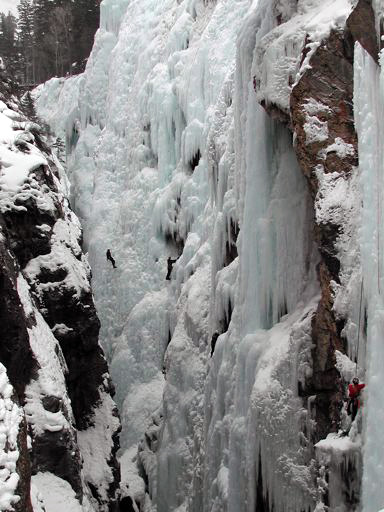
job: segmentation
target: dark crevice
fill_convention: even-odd
[[[262,470],[261,455],[259,455],[258,474],[257,486],[256,491],[256,495],[255,512],[274,512],[274,507],[269,505],[269,497],[268,492],[264,493],[262,475]]]
[[[214,331],[216,332],[212,335],[211,342],[211,358],[215,350],[217,340],[220,335],[221,334],[217,331]]]
[[[237,240],[239,232],[239,224],[232,219],[230,221],[230,227],[226,244],[226,247],[224,263],[224,267],[228,266],[233,261],[237,258],[238,254],[237,247]]]
[[[119,504],[119,512],[136,512],[136,511],[133,505],[133,501],[131,497],[129,496],[127,496],[122,499]],[[136,503],[137,509],[140,510],[140,506]]]
[[[199,148],[197,151],[191,159],[189,160],[188,165],[188,170],[190,174],[192,174],[198,165],[201,158],[201,153]]]
[[[286,299],[286,297],[284,297],[283,302],[279,305],[278,312],[278,320],[279,322],[281,318],[287,314],[288,314],[288,307]]]

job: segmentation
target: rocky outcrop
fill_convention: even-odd
[[[312,196],[316,200],[321,195],[319,184],[322,175],[334,173],[348,181],[357,171],[358,159],[357,136],[354,124],[353,105],[353,63],[354,45],[357,40],[377,61],[378,48],[374,26],[374,15],[369,1],[361,0],[348,18],[344,30],[333,30],[328,37],[311,56],[308,67],[292,90],[291,99],[291,122],[295,137],[295,148],[301,168],[308,180]],[[317,312],[313,320],[313,339],[315,346],[313,353],[314,371],[312,380],[304,394],[311,395],[315,394],[316,422],[315,439],[320,439],[339,428],[343,391],[340,376],[335,366],[335,350],[344,352],[346,340],[341,336],[345,319],[335,316],[333,283],[340,283],[339,273],[340,269],[339,242],[344,233],[350,233],[349,219],[345,218],[338,222],[334,219],[317,221],[315,235],[321,258],[318,268],[318,275],[322,293]]]
[[[23,397],[25,388],[27,384],[36,373],[37,369],[37,364],[30,346],[29,341],[28,328],[32,325],[31,320],[26,318],[17,290],[17,266],[8,249],[4,235],[4,222],[1,231],[0,255],[0,338],[2,341],[0,345],[0,360],[7,369],[8,376],[19,397]]]
[[[322,210],[324,202],[337,184],[343,183],[347,190],[351,186],[358,170],[358,145],[353,108],[354,46],[357,41],[378,62],[378,37],[376,33],[375,16],[370,0],[360,0],[347,18],[344,28],[332,29],[326,38],[317,42],[306,36],[300,59],[300,64],[296,81],[291,88],[289,113],[276,104],[265,101],[259,101],[270,116],[288,126],[294,134],[294,144],[299,164],[307,180],[314,203],[315,215],[314,236],[320,256],[317,271],[321,294],[316,313],[312,318],[313,364],[313,373],[304,386],[300,386],[299,393],[315,421],[310,437],[314,444],[340,429],[345,385],[336,363],[336,352],[344,353],[349,349],[344,329],[348,318],[345,312],[338,311],[336,300],[340,289],[347,288],[346,275],[350,275],[354,270],[343,268],[342,256],[346,240],[357,239],[355,214],[334,203],[326,213]],[[347,506],[349,510],[356,510],[359,502],[361,471],[361,455],[353,444],[353,452],[345,451],[343,464],[335,463],[331,455],[324,464],[329,474],[327,478],[339,479],[342,492],[338,495],[331,483],[325,494],[324,503],[332,508],[332,499],[339,495],[337,506]],[[330,454],[334,448],[326,446]],[[343,201],[342,194],[336,201]],[[255,91],[258,86],[254,79]]]
[[[288,126],[294,134],[294,145],[300,167],[307,179],[316,211],[318,199],[322,197],[320,187],[321,176],[334,173],[348,181],[356,172],[358,163],[357,136],[354,123],[353,104],[353,67],[354,45],[357,40],[377,62],[378,48],[374,14],[370,0],[360,0],[347,19],[344,28],[332,30],[324,40],[318,43],[306,35],[300,59],[299,78],[291,88],[289,113],[275,103],[264,100],[259,101],[270,116]],[[335,313],[333,283],[340,284],[340,236],[350,231],[349,219],[345,218],[338,222],[333,219],[317,219],[314,230],[315,238],[321,258],[317,271],[322,293],[316,314],[313,319],[312,334],[315,347],[313,353],[314,374],[306,389],[300,391],[303,397],[316,396],[313,409],[316,420],[314,440],[318,440],[339,428],[343,394],[342,383],[336,367],[335,351],[345,352],[346,342],[342,334],[345,320]],[[255,78],[254,87],[257,91],[258,84]]]
[[[316,201],[319,191],[319,173],[338,173],[346,177],[353,173],[357,164],[357,138],[354,126],[352,97],[353,93],[353,39],[347,29],[346,31],[332,31],[328,39],[322,43],[310,59],[310,68],[303,75],[292,91],[291,100],[292,124],[296,139],[296,151],[301,168],[308,179],[312,196]],[[317,312],[313,320],[313,339],[315,346],[313,353],[314,367],[313,377],[305,394],[316,395],[315,405],[316,411],[316,439],[321,439],[331,431],[337,431],[339,424],[339,411],[342,401],[342,392],[340,378],[335,366],[335,350],[344,351],[341,336],[343,321],[337,321],[333,310],[334,298],[331,285],[332,281],[339,282],[340,261],[338,255],[337,242],[340,234],[344,229],[344,225],[322,221],[316,223],[315,236],[321,258],[318,268],[318,276],[322,292]]]
[[[30,493],[31,468],[31,464],[28,450],[27,427],[28,426],[24,418],[20,425],[17,443],[19,448],[19,456],[16,467],[19,478],[18,486],[16,490],[16,495],[20,497],[20,501],[15,504],[15,512],[33,512]]]
[[[65,176],[56,157],[50,152],[38,125],[28,121],[20,110],[17,96],[12,96],[11,83],[4,78],[1,90],[0,114],[3,124],[9,131],[2,135],[9,140],[0,149],[3,166],[0,175],[0,339],[0,359],[17,394],[17,400],[24,408],[25,419],[20,424],[18,440],[20,454],[17,465],[19,483],[17,492],[20,497],[17,510],[30,511],[30,473],[49,472],[70,483],[79,501],[90,500],[100,511],[115,510],[117,498],[116,493],[120,476],[116,455],[118,444],[119,421],[116,408],[111,398],[114,392],[108,373],[108,367],[98,339],[100,325],[94,305],[90,283],[90,268],[81,248],[82,234],[78,219],[70,210]],[[95,432],[99,433],[106,445],[101,459],[86,447],[97,440]],[[28,453],[26,436],[27,428],[32,441],[32,448]],[[86,468],[98,466],[96,475]],[[81,443],[78,439],[80,430],[82,434]]]

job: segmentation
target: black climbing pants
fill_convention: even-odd
[[[111,262],[113,266],[113,268],[116,268],[116,266],[114,258],[111,256],[110,256],[107,258],[110,262],[111,260]]]
[[[353,422],[357,414],[359,406],[359,403],[357,398],[353,398],[352,400],[351,397],[348,401],[347,410],[348,415],[350,415],[352,416],[352,420]]]

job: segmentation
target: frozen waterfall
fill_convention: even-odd
[[[255,510],[281,512],[312,511],[357,512],[359,490],[361,443],[363,447],[362,511],[377,512],[383,507],[381,421],[380,397],[383,356],[382,300],[384,239],[382,206],[383,154],[382,143],[383,85],[379,67],[356,42],[354,61],[354,104],[360,166],[349,173],[328,172],[319,164],[306,177],[297,155],[298,129],[292,126],[290,95],[310,66],[310,59],[329,36],[341,34],[356,2],[344,1],[278,0],[102,0],[101,25],[84,75],[67,79],[53,79],[36,90],[38,112],[67,143],[67,162],[74,206],[84,226],[84,242],[93,271],[93,290],[102,325],[101,340],[108,359],[123,427],[121,435],[122,496],[132,496],[141,512],[250,512]],[[313,324],[322,299],[333,306],[328,316],[341,345],[331,348],[338,379],[340,429],[349,422],[342,405],[342,388],[356,372],[367,381],[369,392],[364,409],[362,434],[357,421],[344,441],[334,431],[319,442],[315,438],[316,390],[311,383],[314,357]],[[328,141],[331,108],[308,96],[305,100],[303,133],[309,148]],[[328,227],[339,275],[319,276],[321,229]],[[337,137],[314,155],[323,160],[355,156],[354,146]],[[176,259],[170,281],[165,281],[168,257]],[[113,270],[104,256],[109,247],[118,267]],[[358,477],[345,477],[345,466]],[[324,383],[324,396],[334,391]]]

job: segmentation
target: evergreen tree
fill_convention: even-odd
[[[0,54],[3,58],[5,64],[23,84],[37,84],[45,81],[53,76],[62,76],[83,71],[93,44],[94,35],[99,25],[99,8],[100,0],[20,0],[17,24],[15,17],[11,15],[0,14]]]
[[[100,18],[100,0],[78,0],[72,4],[74,24],[73,28],[74,32],[74,40],[77,42],[74,57],[77,65],[83,68],[92,48],[95,33],[99,26]]]
[[[34,36],[34,6],[32,0],[21,0],[18,9],[19,18],[18,19],[18,42],[20,54],[20,59],[21,67],[23,72],[22,77],[22,82],[25,84],[36,84],[36,62]]]
[[[20,105],[21,109],[27,118],[32,121],[36,122],[38,121],[36,112],[33,99],[32,98],[30,91],[27,91],[22,97],[20,101]]]
[[[55,75],[55,66],[56,42],[52,33],[51,20],[51,16],[53,9],[55,6],[55,1],[45,0],[33,0],[33,15],[34,41],[36,61],[36,79],[37,83],[43,82]]]
[[[0,17],[0,55],[3,59],[5,65],[9,72],[16,76],[19,69],[18,62],[18,51],[16,41],[16,30],[17,26],[16,19],[9,11],[8,16],[1,12]]]

